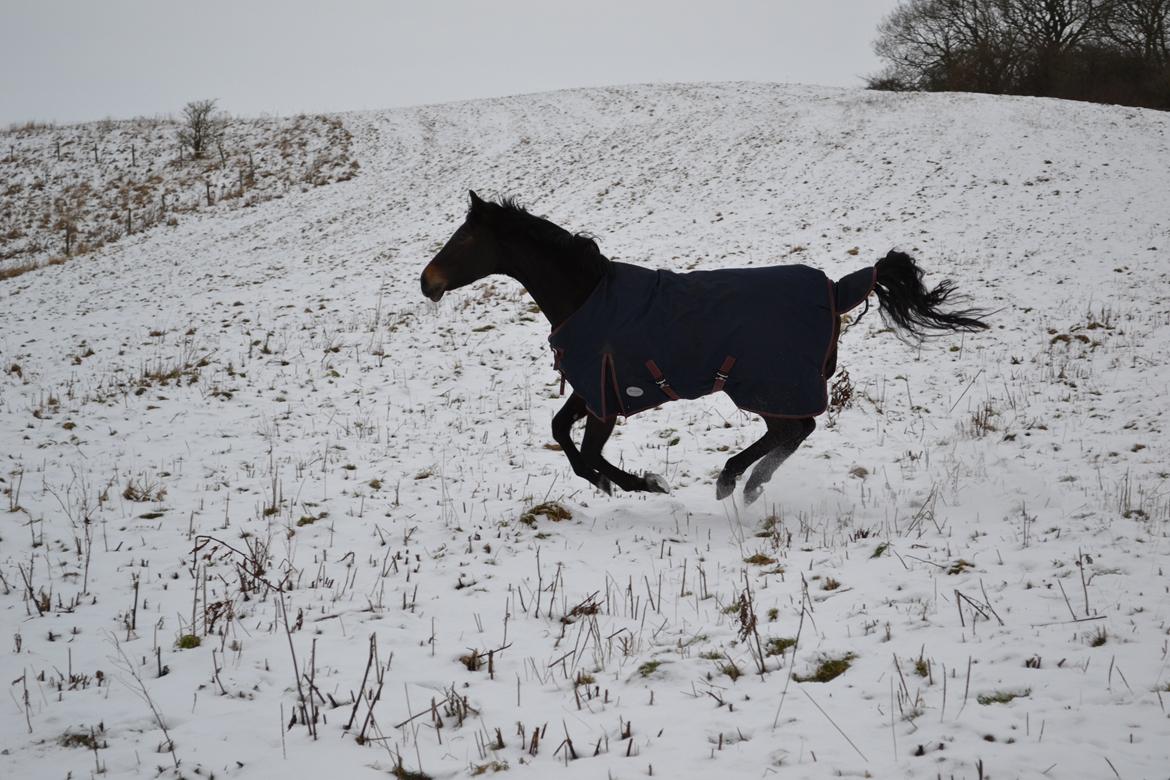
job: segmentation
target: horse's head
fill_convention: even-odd
[[[433,301],[438,301],[446,291],[463,287],[489,275],[500,271],[500,247],[495,237],[485,224],[485,218],[493,205],[483,201],[471,190],[470,195],[470,206],[466,219],[423,270],[420,280],[422,293]]]

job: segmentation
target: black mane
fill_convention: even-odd
[[[594,238],[587,233],[573,233],[544,218],[533,215],[523,208],[514,198],[504,197],[499,203],[483,202],[478,205],[473,203],[468,212],[468,220],[483,219],[491,224],[494,229],[518,237],[525,237],[556,250],[556,256],[560,258],[569,257],[582,263],[586,268],[601,273],[606,271],[610,261],[601,252]]]

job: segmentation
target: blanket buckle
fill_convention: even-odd
[[[726,356],[720,367],[715,373],[715,379],[711,392],[718,392],[723,389],[728,378],[730,372],[737,359],[731,356]]]

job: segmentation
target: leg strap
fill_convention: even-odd
[[[656,384],[665,395],[671,400],[679,400],[680,398],[669,384],[661,371],[653,360],[647,360],[645,364]]]

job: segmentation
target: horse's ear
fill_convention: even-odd
[[[483,205],[484,201],[476,194],[474,190],[469,190],[470,203],[472,208],[475,208]]]

